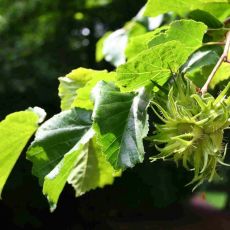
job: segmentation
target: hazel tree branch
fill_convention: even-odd
[[[221,56],[216,65],[209,76],[207,80],[201,89],[202,96],[203,95],[207,92],[209,85],[211,81],[215,75],[217,71],[223,62],[227,62],[230,63],[230,60],[228,60],[228,55],[230,48],[230,31],[228,32],[227,32],[225,45],[223,54]]]

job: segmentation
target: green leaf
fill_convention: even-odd
[[[135,57],[130,60],[125,64],[118,67],[117,71],[118,75],[118,84],[123,87],[122,91],[132,91],[147,85],[151,83],[151,80],[161,85],[162,85],[170,78],[171,72],[176,73],[181,65],[185,63],[190,54],[187,50],[183,44],[177,41],[172,41],[159,45],[155,46],[149,49],[144,51]]]
[[[219,28],[223,27],[223,23],[221,22],[214,16],[208,12],[201,10],[193,10],[195,11],[191,11],[188,16],[189,18],[194,20],[197,21],[202,22],[208,26],[210,28]]]
[[[21,153],[28,141],[31,137],[38,127],[39,119],[40,119],[38,114],[32,110],[28,110],[26,111],[16,112],[9,115],[4,120],[0,122],[0,152],[1,150],[0,159],[0,195],[8,177]]]
[[[77,89],[81,88],[82,87],[91,79],[90,74],[95,71],[90,69],[80,68],[73,70],[68,74],[64,77],[60,77],[59,79],[60,83],[59,88],[59,95],[61,99],[61,109],[63,110],[67,110],[71,108],[72,108],[72,104],[74,100],[77,95]]]
[[[83,84],[79,84],[78,82],[66,77],[60,77],[59,79],[60,83],[59,88],[59,96],[61,99],[61,108],[62,110],[66,110],[70,109],[73,102],[76,96],[76,90],[81,87],[83,86]]]
[[[184,45],[188,52],[192,53],[194,51],[202,45],[203,36],[207,29],[206,25],[200,22],[196,22],[192,20],[179,20],[173,22],[169,25],[169,29],[166,32],[155,37],[148,43],[149,47],[152,47],[159,44],[170,41],[174,40],[179,41]]]
[[[147,16],[151,16],[153,17],[158,15],[161,14],[173,11],[181,15],[183,15],[192,8],[195,3],[196,5],[196,2],[197,1],[189,0],[183,1],[185,0],[166,0],[168,1],[160,0],[148,0],[146,7],[145,14]],[[197,0],[198,3],[200,1],[198,0]]]
[[[68,178],[68,183],[72,184],[75,189],[77,197],[82,195],[88,191],[95,188],[99,187],[101,188],[108,184],[112,184],[114,180],[114,176],[120,175],[116,173],[113,168],[102,153],[100,148],[97,143],[95,138],[91,138],[88,143],[84,145],[83,149],[77,160],[71,173]]]
[[[215,86],[223,81],[228,80],[230,80],[230,64],[228,63],[222,63],[211,82],[210,85],[211,88],[215,88]]]
[[[197,1],[189,0],[166,0],[168,1],[160,0],[148,0],[146,7],[145,15],[148,16],[157,16],[157,15],[173,11],[174,12],[178,14],[183,16],[188,12],[197,9],[204,10],[212,14],[218,18],[218,19],[222,20],[227,17],[230,9],[229,10],[229,5],[230,5],[228,0],[195,0]]]
[[[64,77],[59,78],[60,82],[59,91],[59,95],[61,99],[61,109],[63,110],[67,110],[72,108],[77,107],[88,109],[92,109],[93,105],[93,104],[90,98],[90,92],[91,90],[98,80],[113,81],[115,77],[115,73],[109,73],[106,71],[100,71],[89,69],[83,68],[79,68],[72,71]]]
[[[92,77],[92,79],[87,82],[84,87],[78,89],[77,91],[77,95],[72,104],[72,106],[87,109],[92,110],[94,106],[93,103],[93,101],[91,99],[91,92],[95,85],[101,80],[108,82],[115,82],[117,76],[116,72],[111,72],[109,73],[105,71],[94,71],[96,72],[91,75]]]
[[[110,32],[105,33],[98,41],[96,45],[96,61],[99,62],[103,60],[104,56],[103,50],[104,42],[112,32],[108,31]]]
[[[202,87],[205,83],[209,75],[214,67],[214,65],[206,65],[208,66],[204,66],[201,68],[197,68],[190,72],[186,72],[186,77],[188,77],[197,87],[202,88]]]
[[[95,132],[90,128],[83,136],[75,146],[67,153],[65,155],[61,162],[45,177],[43,192],[47,197],[51,206],[51,212],[55,209],[59,197],[67,181],[73,186],[76,192],[77,197],[82,195],[90,190],[100,187],[101,188],[108,184],[112,184],[114,180],[114,177],[119,175],[106,160],[95,140],[94,136]]]
[[[66,153],[63,158],[51,172],[47,175],[45,177],[43,188],[43,194],[46,195],[48,200],[50,204],[51,210],[52,211],[55,209],[60,195],[65,185],[68,178],[76,163],[76,161],[81,153],[82,152],[84,153],[83,149],[87,147],[89,141],[92,137],[94,134],[90,128],[75,145],[75,146]],[[80,165],[83,167],[86,165],[82,164]]]
[[[150,100],[151,94],[149,89],[142,88],[138,94],[130,93],[121,93],[118,88],[111,83],[106,83],[102,81],[95,87],[93,91],[95,100],[95,107],[93,113],[94,126],[98,136],[98,140],[103,152],[108,160],[112,165],[116,169],[132,167],[137,163],[142,162],[144,157],[144,151],[142,139],[148,134],[148,117],[146,111]]]
[[[40,185],[42,184],[45,176],[53,170],[67,152],[75,146],[75,145],[82,137],[91,127],[92,123],[91,118],[91,112],[84,110],[75,108],[75,109],[70,110],[62,112],[56,115],[44,123],[36,132],[35,139],[29,148],[27,152],[27,157],[33,164],[32,173],[39,178]]]
[[[163,26],[153,31],[137,36],[130,38],[130,40],[127,45],[125,53],[127,58],[129,59],[135,56],[140,53],[144,50],[148,49],[148,43],[157,35],[161,32],[168,29],[168,26]]]
[[[205,66],[212,65],[216,64],[219,59],[218,51],[215,46],[204,46],[199,49],[191,55],[186,63],[182,66],[181,71],[181,72],[185,73],[187,72],[191,72],[197,69],[201,68]],[[218,46],[217,48],[219,48]]]
[[[225,0],[217,2],[211,1],[208,3],[203,5],[200,9],[201,9],[208,12],[217,18],[221,21],[224,21],[228,16],[229,18],[230,12],[230,2],[227,0],[223,1]]]
[[[147,45],[152,48],[148,50],[145,50],[137,56],[130,60],[125,64],[117,68],[118,78],[118,83],[124,88],[124,91],[131,91],[137,89],[150,83],[150,80],[154,81],[160,85],[163,85],[167,80],[171,74],[171,71],[176,72],[180,66],[186,61],[190,54],[202,45],[203,36],[207,28],[203,23],[192,21],[194,20],[180,20],[174,22],[170,24],[169,29],[164,32],[159,34],[152,39]],[[145,36],[146,40],[143,39],[143,44],[141,48],[145,45],[145,41],[149,39],[149,37],[155,35],[152,33]]]
[[[201,87],[204,85],[209,75],[218,61],[220,56],[221,55],[223,51],[222,47],[215,45],[211,45],[213,46],[204,46],[199,49],[189,57],[188,61],[181,67],[180,72],[185,73],[188,78],[193,81],[196,86]]]
[[[47,197],[51,207],[51,212],[55,209],[60,195],[67,181],[72,184],[76,191],[76,196],[80,196],[86,192],[97,187],[102,187],[107,184],[113,184],[114,176],[118,175],[106,160],[95,140],[94,136],[95,132],[92,128],[91,112],[76,108],[71,110],[65,111],[53,117],[42,125],[37,131],[34,142],[32,143],[27,152],[27,157],[33,164],[32,170],[34,175],[38,177],[41,185],[44,181],[43,188],[43,192]]]

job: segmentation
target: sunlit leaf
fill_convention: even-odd
[[[72,108],[77,107],[88,109],[92,109],[93,105],[93,104],[90,98],[90,93],[92,88],[93,88],[97,81],[101,80],[108,81],[114,81],[115,79],[115,73],[109,73],[106,71],[100,71],[89,69],[83,68],[79,68],[72,71],[64,77],[59,78],[60,82],[59,89],[59,95],[61,99],[61,106],[62,110],[67,110]]]
[[[157,16],[157,15],[173,11],[174,12],[180,15],[184,16],[187,12],[198,9],[207,11],[215,16],[219,19],[222,20],[222,19],[227,17],[230,11],[229,7],[230,5],[228,0],[195,0],[197,1],[189,0],[166,0],[168,1],[160,0],[148,0],[146,7],[145,15],[150,16]]]
[[[210,87],[213,88],[218,84],[222,82],[222,81],[226,81],[228,80],[229,82],[230,78],[230,64],[228,63],[222,63],[222,65],[220,67],[217,71],[215,75],[210,84]]]
[[[141,87],[150,84],[152,80],[162,86],[168,79],[172,73],[172,72],[176,73],[181,65],[185,63],[190,54],[182,43],[175,41],[171,41],[160,45],[155,46],[149,49],[144,51],[135,57],[131,59],[126,64],[122,65],[117,69],[118,77],[118,83],[123,87],[122,90],[125,91],[130,91],[135,90]]]
[[[186,20],[182,19],[184,20],[179,20],[172,22],[169,26],[168,30],[165,31],[165,32],[158,35],[151,40],[148,44],[149,48],[159,44],[166,42],[175,40],[180,42],[184,45],[188,52],[192,53],[194,51],[202,45],[202,43],[203,37],[207,29],[206,25],[200,22],[196,22],[192,20]]]
[[[126,52],[126,57],[129,59],[135,56],[140,53],[144,50],[148,49],[149,48],[148,43],[156,36],[161,32],[162,32],[168,29],[168,26],[163,26],[153,31],[146,33],[143,34],[138,36],[132,37],[131,37],[129,42],[126,48],[125,54]]]
[[[39,119],[41,123],[44,118],[43,113],[41,117],[31,109],[30,110],[18,112],[13,113],[7,116],[4,120],[0,122],[0,180],[0,195],[8,177],[22,151],[29,140],[38,127]],[[39,112],[42,110],[37,108],[36,110]]]

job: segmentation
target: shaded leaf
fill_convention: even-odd
[[[90,128],[76,144],[76,145],[65,154],[63,158],[49,174],[45,176],[45,178],[43,188],[43,192],[47,197],[48,200],[50,204],[51,210],[52,211],[55,209],[60,195],[72,170],[73,169],[77,159],[81,153],[85,147],[86,143],[87,144],[94,134]]]
[[[36,132],[35,139],[29,148],[27,152],[27,157],[33,164],[32,173],[39,178],[40,185],[42,184],[45,176],[53,170],[67,152],[75,146],[75,145],[90,128],[92,124],[91,119],[91,112],[76,108],[74,109],[62,112],[56,115],[44,123]]]
[[[195,11],[191,11],[188,16],[189,18],[194,20],[197,21],[202,22],[208,26],[210,28],[219,28],[223,27],[223,23],[221,22],[214,16],[208,12],[200,10],[193,10]]]
[[[213,46],[205,46],[199,49],[193,54],[189,57],[188,61],[181,67],[180,71],[184,73],[185,73],[186,77],[187,77],[193,81],[196,86],[201,87],[204,85],[208,77],[219,59],[219,58],[223,51],[222,47],[220,47],[215,45]]]
[[[144,151],[142,139],[147,135],[148,129],[148,118],[146,112],[150,99],[151,94],[149,90],[143,88],[137,95],[130,93],[121,93],[117,87],[110,83],[106,83],[102,81],[93,89],[95,100],[95,107],[93,113],[94,126],[98,135],[98,140],[107,159],[113,166],[116,169],[132,167],[137,163],[142,162],[144,157]]]
[[[119,175],[119,173],[116,173],[110,164],[106,160],[95,140],[94,136],[95,132],[91,129],[89,129],[69,152],[65,154],[62,160],[45,178],[43,192],[47,197],[51,206],[51,212],[55,209],[59,197],[67,181],[73,186],[76,192],[77,197],[82,195],[90,190],[100,187],[101,188],[108,184],[112,184],[114,180],[114,177]]]
[[[219,56],[217,52],[216,47],[206,46],[203,47],[199,49],[191,55],[186,63],[182,66],[181,71],[181,72],[185,73],[187,72],[191,72],[199,68],[201,68],[205,66],[212,65],[216,64],[219,59]]]

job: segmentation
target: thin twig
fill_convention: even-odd
[[[228,18],[224,20],[224,25],[226,25],[230,23],[230,17],[228,17]]]
[[[206,42],[208,43],[203,43],[203,46],[210,45],[223,45],[224,47],[225,43],[226,42]]]
[[[211,31],[230,31],[230,28],[224,27],[220,27],[222,28],[209,28],[206,30]]]
[[[203,87],[201,88],[201,92],[203,96],[207,91],[210,83],[217,71],[223,62],[228,62],[229,64],[230,60],[228,60],[228,54],[230,47],[230,31],[229,31],[226,36],[226,40],[223,54],[221,56],[216,65],[212,71]]]

